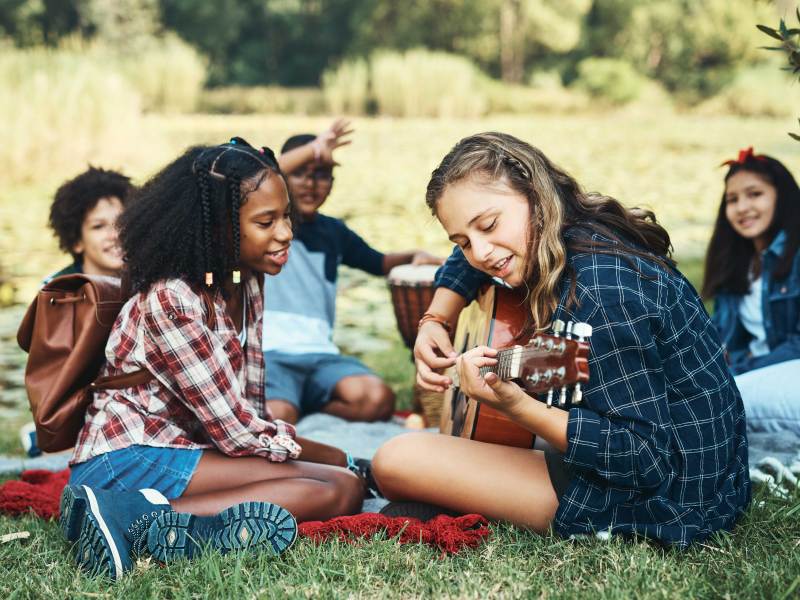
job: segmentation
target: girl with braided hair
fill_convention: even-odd
[[[314,520],[352,513],[360,508],[364,493],[362,481],[347,469],[301,461],[294,426],[273,419],[264,404],[264,368],[261,350],[263,274],[276,275],[287,260],[292,233],[286,184],[271,149],[255,149],[239,137],[217,147],[192,147],[144,185],[120,219],[120,238],[134,294],[121,310],[108,341],[102,375],[143,372],[121,389],[96,389],[71,461],[71,480],[62,497],[61,523],[68,540],[78,540],[77,560],[84,569],[106,571],[116,578],[132,566],[131,554],[147,549],[160,561],[194,554],[205,541],[224,551],[241,548],[281,552],[292,543],[296,534],[295,520]]]
[[[373,459],[373,474],[386,497],[398,503],[384,509],[385,514],[422,513],[445,509],[462,513],[475,512],[543,532],[552,527],[563,536],[605,532],[644,536],[681,549],[719,529],[730,529],[750,501],[744,410],[713,325],[696,293],[671,260],[669,236],[649,211],[626,208],[614,198],[583,191],[577,182],[534,147],[508,134],[486,133],[465,138],[456,145],[433,172],[427,189],[426,202],[457,248],[436,279],[441,284],[421,325],[415,348],[420,384],[437,390],[452,383],[433,369],[456,365],[463,393],[497,410],[547,443],[546,451],[490,444],[447,435],[409,434],[387,441]],[[551,320],[583,322],[592,326],[588,375],[580,404],[550,409],[516,385],[478,369],[497,364],[497,350],[482,345],[456,357],[444,326],[458,315],[447,307],[462,304],[492,277],[526,290],[529,331],[547,331]]]

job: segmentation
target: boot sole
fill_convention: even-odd
[[[66,485],[63,491],[60,500],[59,523],[60,527],[66,540],[70,542],[76,542],[80,536],[86,511],[86,502],[85,498],[79,495],[77,486]]]
[[[204,525],[203,518],[185,513],[164,513],[155,520],[148,531],[148,548],[153,557],[160,562],[167,562],[181,558],[191,558],[202,551],[204,546],[209,546],[223,554],[241,550],[256,552],[268,551],[278,556],[293,544],[297,535],[297,524],[290,512],[275,504],[260,502],[245,502],[222,511],[217,517],[218,525]]]
[[[126,570],[120,550],[111,535],[99,509],[98,503],[91,489],[84,486],[87,509],[85,513],[78,541],[75,558],[78,565],[82,570],[92,575],[107,575],[115,580],[120,579]],[[126,555],[125,559],[130,560]]]

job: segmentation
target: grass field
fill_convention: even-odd
[[[113,587],[106,581],[76,574],[56,527],[36,520],[0,518],[0,535],[25,529],[33,533],[29,541],[0,544],[0,598],[80,597],[153,598],[384,597],[506,597],[787,598],[800,596],[800,496],[784,500],[759,496],[735,533],[721,535],[684,553],[666,551],[647,543],[624,543],[619,540],[568,542],[552,537],[538,537],[504,525],[495,526],[493,539],[479,549],[448,559],[425,547],[400,546],[382,538],[354,545],[300,543],[281,559],[206,556],[202,560],[163,568],[141,563],[136,574]],[[800,173],[800,147],[784,133],[795,125],[791,120],[749,120],[635,111],[571,116],[499,117],[481,120],[357,120],[353,145],[340,151],[334,191],[324,212],[344,218],[374,246],[387,251],[422,247],[445,254],[450,247],[422,200],[429,172],[458,138],[480,130],[505,130],[534,143],[588,187],[617,197],[627,204],[651,206],[671,233],[679,263],[695,283],[701,276],[701,258],[722,189],[719,163],[747,145],[779,157],[796,173]],[[64,263],[45,225],[53,191],[70,173],[46,171],[33,183],[8,178],[0,190],[0,277],[16,287],[17,306],[0,311],[0,452],[17,451],[16,427],[27,418],[19,384],[24,357],[12,341],[22,304],[32,296],[41,278]],[[89,157],[94,165],[123,169],[139,183],[189,144],[223,141],[234,134],[275,148],[291,133],[322,130],[329,119],[274,116],[222,117],[197,116],[167,117],[150,116],[136,139],[116,139],[102,156]],[[408,406],[413,368],[398,337],[384,281],[349,271],[342,277],[336,338],[346,348],[357,353],[388,380]]]

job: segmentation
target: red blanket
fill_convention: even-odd
[[[399,543],[425,543],[438,548],[446,553],[454,554],[465,548],[475,548],[490,535],[487,520],[479,515],[467,515],[456,517],[441,515],[427,522],[405,517],[388,517],[374,513],[363,513],[358,515],[338,517],[327,521],[312,521],[299,524],[299,534],[316,542],[322,542],[331,538],[352,542],[360,538],[369,538],[380,532],[386,532],[387,536],[396,538]],[[52,519],[58,516],[60,495],[69,478],[69,469],[58,472],[31,470],[22,473],[20,480],[10,480],[0,485],[0,512],[12,515],[19,515],[31,512],[45,519]]]

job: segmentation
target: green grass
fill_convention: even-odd
[[[483,546],[446,558],[433,548],[416,545],[401,545],[383,537],[351,544],[330,541],[319,546],[302,539],[280,559],[264,556],[217,556],[211,551],[193,562],[177,562],[166,568],[141,560],[134,574],[113,585],[102,577],[89,578],[75,571],[57,525],[32,518],[0,519],[0,534],[22,530],[31,531],[30,539],[0,545],[0,563],[4,568],[0,580],[0,598],[76,598],[80,597],[137,598],[242,598],[437,597],[482,598],[486,597],[555,598],[797,598],[800,587],[800,497],[787,501],[757,495],[754,506],[731,534],[719,534],[683,553],[663,549],[648,542],[627,542],[620,539],[567,541],[549,535],[540,537],[506,525],[492,525],[493,535]]]
[[[494,537],[480,549],[442,560],[435,550],[379,539],[352,545],[331,542],[318,547],[302,540],[282,559],[206,556],[200,560],[162,568],[142,563],[134,575],[115,585],[76,573],[56,526],[31,518],[0,518],[0,534],[28,529],[31,539],[0,545],[0,598],[83,597],[165,598],[358,597],[511,597],[784,598],[800,596],[800,497],[787,500],[759,497],[733,534],[721,535],[684,553],[666,551],[647,543],[584,541],[571,543],[551,536],[541,537],[504,525],[494,526]],[[717,165],[745,145],[782,158],[794,173],[800,173],[800,147],[785,135],[794,121],[697,116],[627,109],[618,113],[500,117],[477,120],[429,120],[357,119],[354,143],[340,151],[334,191],[324,211],[345,219],[375,247],[390,251],[419,247],[446,253],[450,244],[421,201],[430,171],[460,137],[478,131],[503,129],[535,143],[588,187],[616,196],[625,203],[651,206],[671,233],[680,267],[697,286],[702,275],[702,256],[720,195],[722,171]],[[140,183],[188,144],[223,141],[234,134],[276,147],[291,133],[322,130],[330,119],[255,115],[243,117],[198,115],[179,117],[148,116],[137,139],[124,139],[84,158],[101,167],[122,167]],[[12,178],[0,190],[0,284],[11,281],[19,304],[29,301],[43,276],[66,263],[45,227],[49,203],[58,184],[73,172],[44,169],[34,184]],[[346,270],[342,274],[335,337],[344,348],[357,354],[391,383],[403,409],[411,404],[413,366],[397,332],[385,281]],[[27,417],[24,397],[18,392],[24,356],[12,341],[21,308],[0,310],[0,452],[19,451],[15,430]]]

